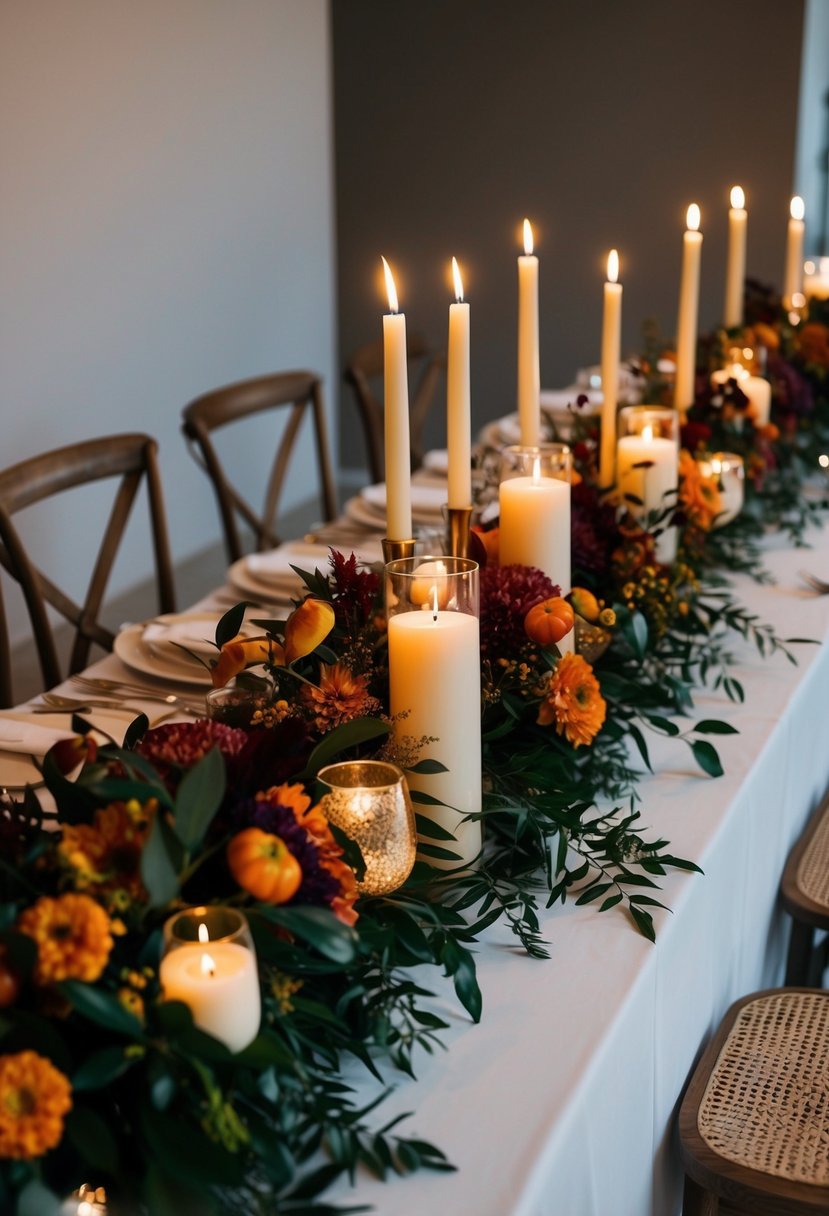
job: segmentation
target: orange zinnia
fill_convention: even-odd
[[[34,940],[38,949],[38,959],[34,975],[35,982],[42,985],[73,979],[94,982],[103,972],[113,946],[109,917],[102,907],[87,895],[70,893],[54,898],[44,896],[22,912],[17,923],[17,929]]]
[[[557,733],[565,736],[574,747],[591,743],[604,723],[606,715],[606,704],[591,666],[581,656],[568,652],[560,660],[550,680],[546,695],[539,708],[537,723],[544,726],[555,723]]]
[[[60,1142],[64,1127],[64,1117],[72,1106],[71,1087],[67,1077],[42,1056],[30,1049],[17,1053],[0,1056],[0,1158],[29,1160],[41,1156]]]
[[[93,824],[64,825],[59,851],[63,859],[74,872],[74,886],[79,889],[97,888],[106,892],[125,891],[131,899],[142,898],[144,891],[140,870],[142,852],[157,809],[157,800],[151,797],[144,805],[134,798],[126,802],[117,802],[96,810]]]

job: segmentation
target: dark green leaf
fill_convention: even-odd
[[[313,750],[303,771],[297,776],[304,778],[316,776],[320,769],[332,761],[342,752],[388,735],[391,729],[388,723],[376,718],[358,718],[337,727],[328,733]]]
[[[237,604],[226,612],[217,623],[215,634],[215,642],[218,649],[238,636],[241,631],[246,609],[246,604],[244,601]]]
[[[145,713],[140,713],[131,721],[125,733],[123,741],[123,749],[130,751],[134,750],[140,740],[146,733],[150,726],[149,719]]]
[[[410,772],[422,775],[429,775],[448,772],[447,767],[437,760],[427,758],[420,761],[409,769]]]
[[[150,907],[162,907],[171,902],[178,892],[178,871],[174,859],[172,833],[161,815],[155,815],[146,843],[142,852],[140,866],[141,877],[148,894]]]
[[[220,806],[224,796],[226,781],[224,760],[221,752],[218,747],[211,749],[195,766],[186,773],[180,784],[176,800],[175,813],[175,831],[189,853],[193,853],[201,843],[208,828]]]
[[[713,745],[704,740],[694,740],[691,745],[695,759],[704,772],[713,777],[721,776],[723,771],[718,754]]]
[[[66,1119],[65,1132],[67,1138],[81,1158],[91,1166],[108,1174],[117,1174],[119,1166],[119,1151],[117,1141],[107,1122],[93,1110],[76,1102]]]
[[[137,1061],[137,1057],[128,1055],[123,1047],[109,1047],[97,1052],[93,1052],[84,1059],[72,1077],[73,1088],[77,1091],[103,1088],[119,1077]]]
[[[125,1008],[115,996],[93,985],[74,980],[68,980],[56,985],[77,1012],[91,1021],[111,1031],[139,1040],[143,1039],[143,1028],[137,1018]]]
[[[694,732],[705,734],[714,734],[727,735],[740,733],[737,728],[721,720],[707,719],[699,722],[693,728]]]
[[[344,924],[325,908],[299,907],[291,908],[259,905],[257,914],[264,919],[280,925],[304,940],[332,961],[343,964],[351,962],[356,954],[357,937],[354,930]]]

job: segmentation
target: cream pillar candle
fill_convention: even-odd
[[[692,204],[688,207],[686,222],[687,228],[683,238],[683,251],[677,327],[677,354],[674,405],[684,414],[693,403],[696,362],[699,287],[702,235],[699,231],[700,211],[697,204]]]
[[[571,590],[571,491],[569,483],[552,477],[534,476],[520,476],[501,481],[499,489],[500,513],[499,538],[499,564],[503,566],[517,564],[532,566],[541,570],[560,587],[563,596]]]
[[[178,945],[161,959],[159,977],[164,999],[181,1001],[189,1007],[196,1025],[225,1044],[231,1052],[239,1052],[251,1043],[258,1033],[260,1022],[260,994],[255,955],[252,950],[230,941],[209,942],[205,926],[199,926],[200,941]]]
[[[519,302],[518,325],[518,408],[521,440],[522,446],[533,446],[538,444],[540,436],[540,376],[539,343],[538,260],[533,253],[533,235],[529,221],[524,219],[524,255],[518,257]]]
[[[481,810],[480,643],[478,618],[463,607],[477,607],[477,565],[469,560],[446,557],[439,560],[444,567],[427,602],[417,605],[410,592],[427,581],[436,563],[419,563],[417,558],[391,562],[386,568],[390,710],[398,737],[433,738],[419,749],[419,759],[437,759],[447,770],[433,774],[407,773],[410,788],[429,795],[446,805],[418,805],[417,810],[453,834],[455,843],[423,839],[460,855],[458,862],[427,859],[442,869],[471,863],[481,850],[481,821],[463,822],[463,817]]]
[[[470,380],[470,305],[463,300],[463,286],[457,262],[453,256],[452,263],[456,300],[449,308],[449,322],[447,378],[448,507],[466,509],[471,506],[471,403]]]
[[[388,294],[390,313],[383,316],[384,350],[384,417],[387,538],[391,540],[410,540],[412,535],[411,498],[410,479],[411,475],[406,331],[405,314],[398,312],[398,298],[392,274],[386,259],[382,258]]]
[[[771,385],[769,381],[761,377],[750,375],[746,368],[739,364],[733,364],[725,368],[716,370],[711,375],[711,385],[724,385],[730,379],[736,380],[740,389],[749,400],[751,417],[756,427],[764,427],[769,423],[771,406]]]
[[[741,187],[736,186],[731,189],[728,229],[728,246],[723,324],[728,329],[739,327],[743,322],[743,302],[746,258],[747,216],[744,191]]]
[[[601,417],[600,486],[606,488],[613,484],[615,476],[616,432],[616,410],[617,406],[621,333],[622,287],[618,281],[619,267],[618,252],[614,249],[609,253],[607,265],[607,280],[604,285],[604,301],[601,358],[601,373],[603,400]]]
[[[791,201],[787,235],[786,260],[783,298],[785,308],[792,308],[793,298],[796,294],[801,294],[803,289],[803,251],[805,227],[804,219],[805,207],[803,199],[799,196],[794,196]]]
[[[628,407],[622,411],[628,431],[620,436],[617,446],[617,489],[624,506],[637,518],[653,512],[661,513],[675,505],[678,482],[679,449],[675,413],[658,407]],[[663,529],[656,539],[655,548],[657,560],[669,564],[675,557],[677,539],[676,528],[663,525]],[[627,501],[628,494],[636,501]]]

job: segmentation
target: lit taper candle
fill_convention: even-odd
[[[674,404],[683,416],[694,400],[699,290],[702,235],[699,230],[700,220],[700,208],[693,202],[687,209],[686,228],[683,239],[683,251],[677,327],[677,353]]]
[[[412,535],[411,497],[410,479],[411,475],[407,365],[407,349],[405,315],[398,310],[398,299],[394,281],[388,262],[382,257],[390,312],[383,317],[384,349],[384,424],[387,525],[387,538],[394,541],[409,540]]]
[[[449,318],[447,380],[448,503],[450,509],[468,509],[471,505],[471,404],[470,381],[470,306],[463,298],[463,285],[457,261],[453,256],[452,265],[456,302],[450,305]]]
[[[791,308],[794,296],[803,292],[803,252],[805,225],[804,221],[805,211],[804,200],[799,196],[793,196],[790,205],[790,218],[788,223],[786,261],[783,300],[786,309]]]
[[[538,258],[533,253],[533,233],[529,222],[526,218],[523,225],[524,255],[518,257],[519,302],[518,325],[518,407],[521,441],[522,446],[536,446],[540,437],[540,371],[539,346]]]
[[[601,358],[601,370],[603,399],[601,420],[600,487],[606,488],[613,484],[615,476],[616,436],[616,412],[618,400],[618,386],[621,332],[622,286],[618,281],[619,271],[618,253],[614,248],[607,257],[607,280],[604,285],[604,301]]]
[[[746,257],[747,221],[747,212],[745,208],[745,193],[739,185],[731,188],[728,230],[728,247],[723,325],[728,329],[739,327],[743,322],[743,303]]]

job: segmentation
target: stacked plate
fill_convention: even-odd
[[[313,573],[316,568],[327,574],[330,570],[329,561],[330,547],[336,548],[347,556],[354,552],[359,562],[367,566],[383,559],[379,539],[368,536],[359,546],[344,542],[332,542],[331,546],[298,542],[288,543],[266,552],[248,555],[232,565],[228,572],[228,580],[241,596],[271,603],[286,605],[303,594],[306,589],[297,569]]]
[[[441,527],[445,518],[443,512],[447,499],[447,489],[444,481],[435,479],[434,483],[413,482],[411,488],[412,524],[428,528]],[[386,483],[378,483],[364,488],[359,495],[349,500],[345,506],[346,513],[352,520],[381,533],[386,529]]]
[[[210,660],[217,657],[218,652],[214,642],[216,626],[222,613],[200,613],[168,614],[147,623],[128,625],[116,637],[113,650],[125,664],[135,671],[180,684],[208,687],[211,683]],[[243,635],[254,636],[262,632],[246,620],[242,628]]]

